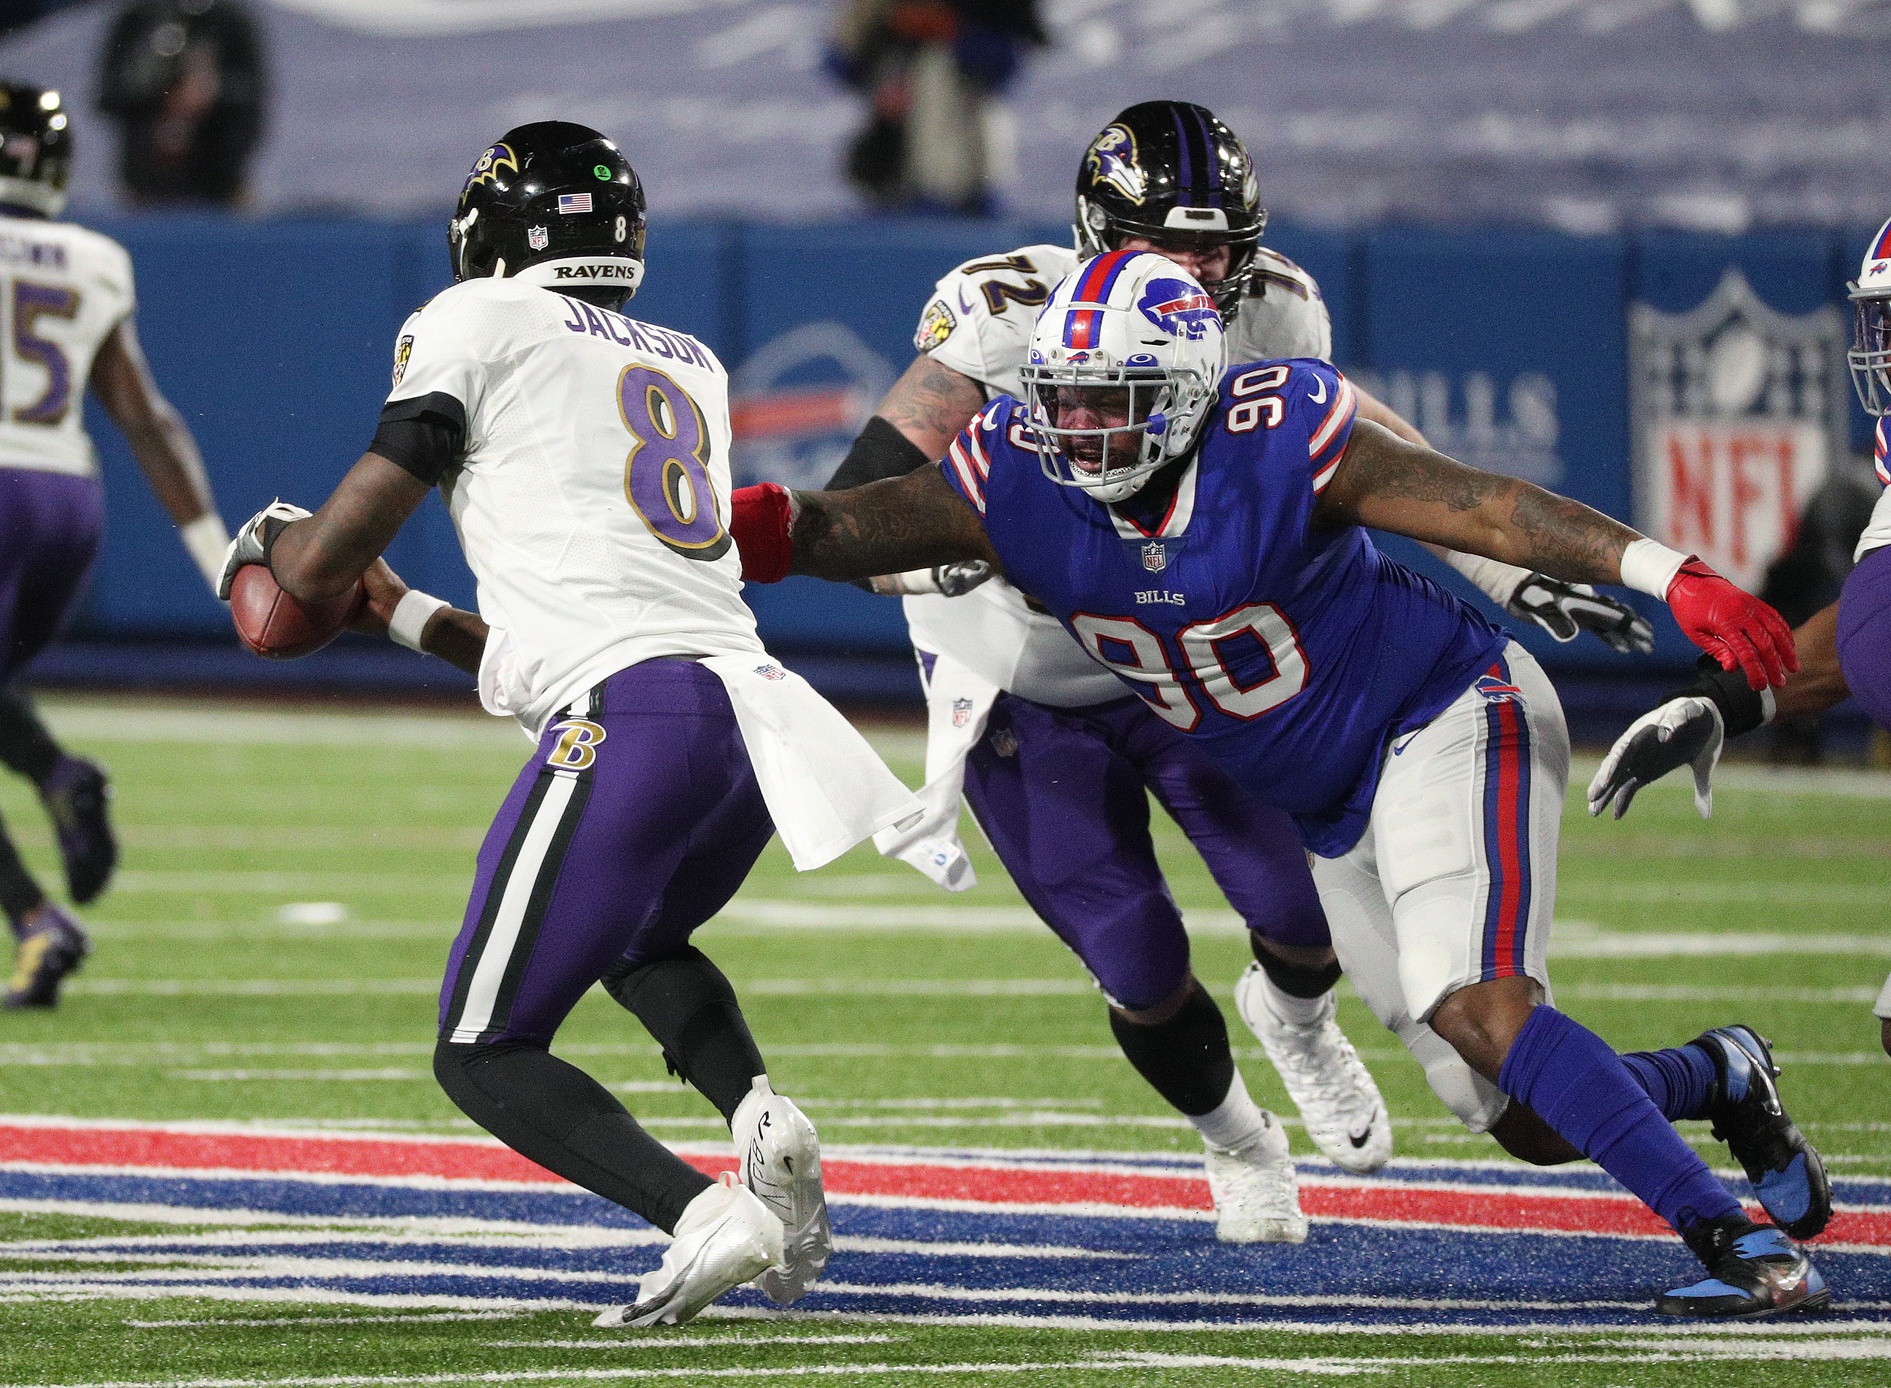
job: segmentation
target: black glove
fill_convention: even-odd
[[[1588,584],[1565,582],[1534,571],[1519,584],[1506,606],[1510,614],[1536,622],[1559,642],[1571,642],[1583,629],[1594,633],[1618,653],[1647,653],[1653,650],[1654,636],[1651,625],[1633,609],[1618,600],[1599,594]]]

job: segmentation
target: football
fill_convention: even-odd
[[[366,585],[358,581],[351,591],[320,603],[305,603],[284,591],[265,565],[245,565],[235,573],[230,590],[230,613],[240,639],[248,650],[267,659],[291,659],[309,655],[330,643],[366,603]]]

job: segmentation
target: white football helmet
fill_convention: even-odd
[[[1857,394],[1866,413],[1881,417],[1891,413],[1891,319],[1886,315],[1891,308],[1891,220],[1878,230],[1866,253],[1857,280],[1848,286],[1848,296],[1854,305],[1854,340],[1847,356]]]
[[[1081,489],[1103,503],[1121,501],[1141,489],[1160,468],[1193,449],[1216,395],[1225,354],[1224,325],[1212,298],[1188,272],[1160,254],[1113,250],[1086,262],[1057,285],[1039,316],[1021,374],[1043,473],[1053,481]]]

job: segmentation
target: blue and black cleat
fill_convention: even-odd
[[[0,1005],[9,1010],[56,1007],[61,981],[78,969],[91,950],[90,940],[78,922],[47,903],[33,913],[33,922],[18,943],[14,971]]]
[[[1784,1109],[1774,1078],[1781,1072],[1773,1062],[1769,1042],[1749,1027],[1738,1025],[1710,1030],[1691,1042],[1713,1058],[1717,1077],[1710,1093],[1707,1112],[1714,1137],[1724,1141],[1747,1175],[1757,1199],[1770,1217],[1793,1239],[1812,1239],[1824,1230],[1832,1214],[1831,1185],[1822,1160]]]
[[[1667,1292],[1657,1299],[1656,1312],[1666,1315],[1740,1319],[1753,1319],[1797,1311],[1817,1311],[1829,1305],[1830,1289],[1804,1252],[1778,1229],[1739,1218],[1725,1218],[1695,1225],[1682,1235],[1710,1274],[1706,1280]]]

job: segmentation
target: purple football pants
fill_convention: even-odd
[[[98,479],[0,465],[0,684],[11,680],[58,635],[76,602],[96,556],[103,528],[103,491]]]
[[[1877,724],[1891,730],[1891,545],[1868,552],[1847,578],[1840,596],[1836,640],[1841,670],[1854,698]]]
[[[452,948],[441,992],[440,1036],[461,1044],[523,1040],[547,1045],[572,1007],[618,960],[642,964],[672,955],[735,894],[774,831],[724,686],[715,674],[689,659],[657,659],[617,672],[549,724],[498,813],[478,855],[476,878],[461,931]]]
[[[985,735],[967,758],[965,798],[1026,901],[1077,954],[1112,1001],[1129,1010],[1146,1010],[1169,998],[1189,974],[1188,934],[1157,862],[1149,829],[1148,795],[1152,792],[1196,847],[1224,895],[1253,931],[1270,941],[1292,946],[1327,947],[1330,937],[1297,829],[1287,815],[1261,803],[1134,696],[1081,709],[1052,708],[1004,693],[997,700]]]

